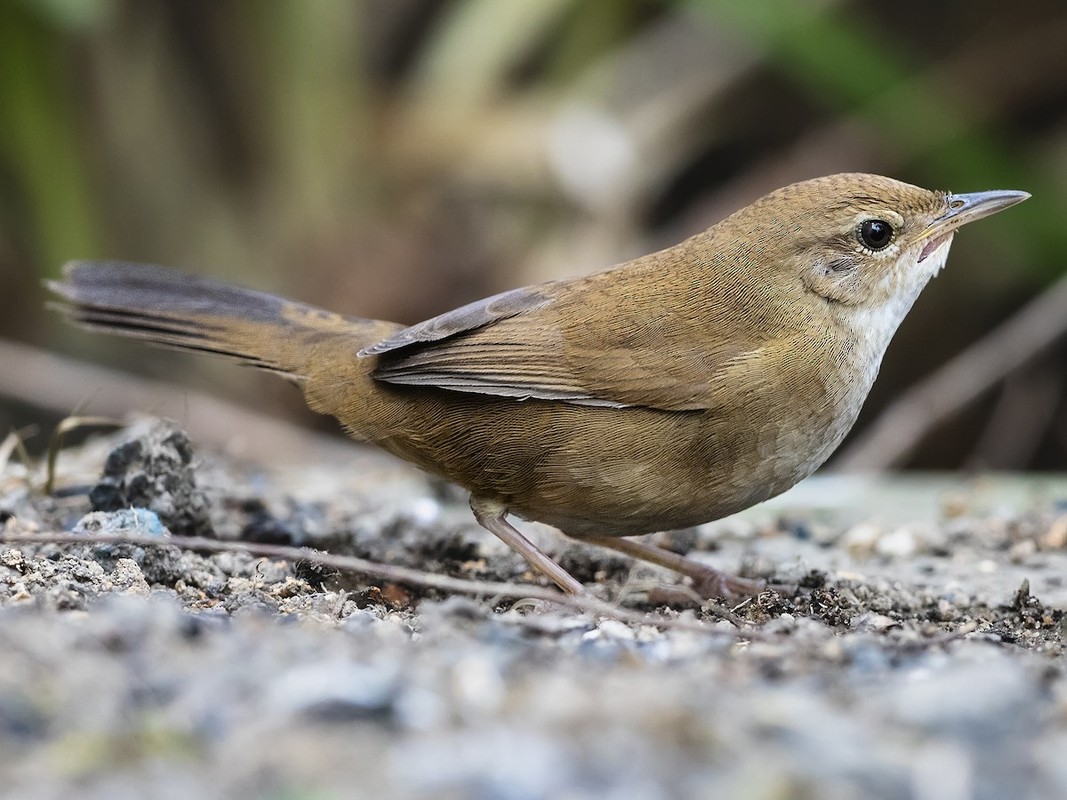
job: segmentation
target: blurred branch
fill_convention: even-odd
[[[963,465],[965,470],[1023,470],[1033,461],[1045,438],[1053,428],[1067,381],[1067,374],[1056,360],[1044,360],[1026,369],[1018,370],[1006,379],[984,429],[976,438],[976,443]]]
[[[880,417],[839,454],[831,465],[838,471],[878,470],[900,465],[928,432],[1006,377],[1015,369],[1067,333],[1067,275],[988,335],[957,356],[932,375],[906,391],[882,413]]]
[[[136,377],[126,373],[60,357],[46,351],[9,341],[0,340],[0,394],[30,406],[49,409],[63,416],[77,411],[107,417],[122,417],[135,410],[178,419],[194,440],[239,451],[241,455],[271,464],[300,461],[316,462],[376,457],[382,464],[394,463],[391,458],[285,422],[180,386]]]

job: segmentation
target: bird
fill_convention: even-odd
[[[413,326],[343,315],[284,298],[160,266],[114,261],[74,261],[64,267],[64,280],[48,282],[60,311],[82,328],[141,339],[156,345],[217,355],[279,374],[300,386],[311,409],[335,417],[351,437],[368,442],[468,490],[474,518],[567,594],[589,591],[512,523],[511,517],[542,522],[579,541],[602,546],[680,573],[703,598],[755,593],[763,586],[630,536],[697,526],[735,513],[788,490],[824,463],[855,423],[893,335],[925,285],[943,268],[957,228],[1026,200],[1027,192],[1005,190],[963,193],[929,190],[876,174],[844,173],[802,181],[773,191],[680,243],[596,273],[518,288],[464,305]]]

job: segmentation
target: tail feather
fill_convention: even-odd
[[[73,261],[64,266],[65,283],[51,282],[50,287],[68,299],[87,306],[126,311],[146,310],[167,314],[177,319],[206,314],[221,316],[238,315],[260,321],[271,321],[279,318],[285,306],[295,304],[267,293],[223,283],[160,266],[135,263],[104,261]]]
[[[62,300],[51,304],[81,327],[140,339],[165,347],[209,353],[301,380],[309,376],[311,355],[321,346],[324,332],[339,345],[352,348],[353,356],[363,344],[372,343],[384,323],[343,317],[259,291],[229,285],[163,267],[119,262],[77,261],[64,266],[64,281],[47,284]],[[315,335],[316,347],[305,346],[309,334]]]

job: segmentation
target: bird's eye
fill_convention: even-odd
[[[864,246],[875,251],[881,250],[888,246],[893,236],[893,229],[889,222],[878,219],[868,219],[861,223],[858,230],[859,239]]]

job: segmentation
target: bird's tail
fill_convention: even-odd
[[[75,323],[85,328],[136,338],[167,347],[217,354],[303,382],[341,358],[350,363],[357,359],[357,351],[389,335],[400,326],[389,323],[345,317],[259,291],[229,285],[159,266],[103,261],[77,261],[64,266],[64,281],[48,282],[49,288],[63,299],[53,304]]]

